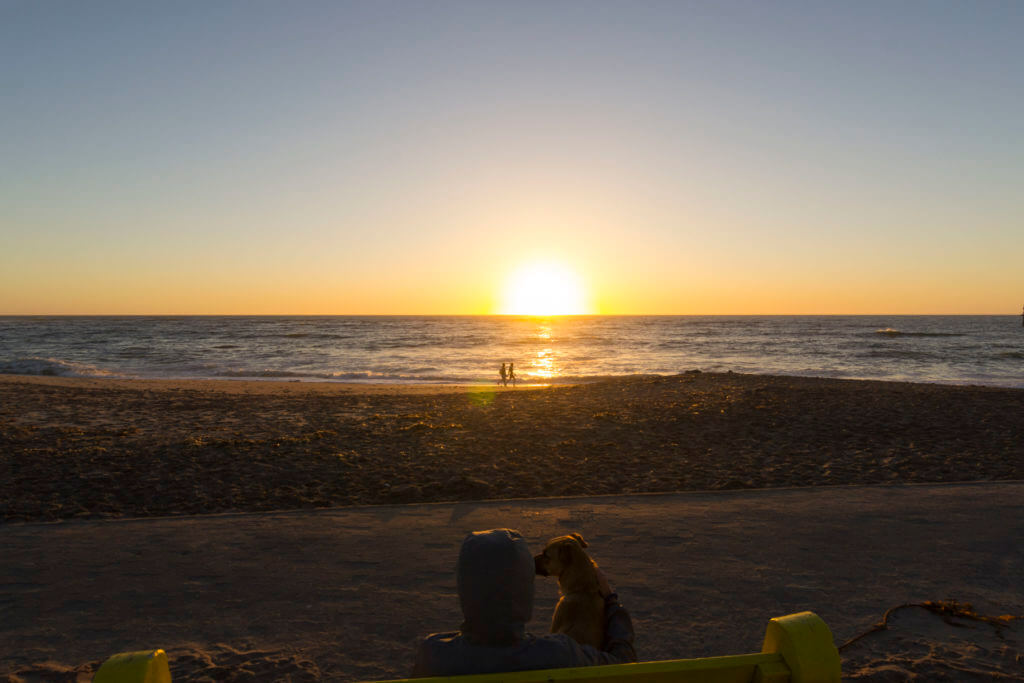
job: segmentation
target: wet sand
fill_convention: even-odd
[[[689,374],[670,377],[638,377],[592,384],[529,390],[491,387],[408,387],[276,382],[102,380],[0,376],[0,519],[15,521],[293,509],[368,504],[775,487],[1024,479],[1024,390],[729,374]]]

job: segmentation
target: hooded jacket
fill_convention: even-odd
[[[469,533],[462,545],[457,566],[457,587],[464,619],[460,631],[434,634],[426,638],[420,645],[412,677],[445,676],[621,663],[637,661],[633,645],[634,635],[630,618],[614,594],[606,598],[605,619],[605,642],[602,650],[580,644],[565,634],[528,635],[524,627],[532,616],[535,574],[534,559],[521,535],[510,528]]]

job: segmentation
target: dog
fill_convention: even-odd
[[[598,649],[602,648],[604,637],[604,600],[600,593],[596,564],[585,551],[587,543],[579,533],[553,538],[545,547],[543,552],[534,558],[536,574],[543,576],[556,576],[562,596],[556,606],[552,619],[551,632],[567,634],[581,644],[590,645]]]

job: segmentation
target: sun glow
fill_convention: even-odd
[[[582,284],[578,276],[562,264],[546,262],[525,264],[511,274],[506,283],[501,312],[507,314],[540,316],[585,314],[589,312]]]

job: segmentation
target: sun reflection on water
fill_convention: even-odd
[[[538,349],[529,369],[529,374],[538,379],[549,380],[560,375],[560,369],[556,366],[554,349],[545,345],[545,348]],[[549,343],[553,342],[553,326],[549,320],[538,321],[536,335],[538,342]]]
[[[550,379],[556,376],[558,372],[554,364],[553,351],[550,349],[538,350],[536,359],[531,370],[531,374],[544,379]]]

